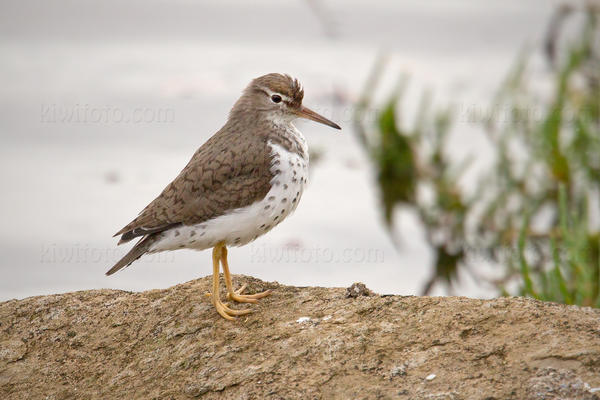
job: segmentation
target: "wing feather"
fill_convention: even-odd
[[[230,210],[246,206],[264,198],[270,188],[273,175],[271,171],[272,155],[265,136],[248,137],[246,134],[241,141],[240,136],[231,131],[221,130],[196,151],[187,165],[173,181],[162,191],[160,195],[141,211],[138,217],[116,233],[115,236],[122,235],[119,244],[129,241],[136,237],[157,233],[181,225],[189,225],[201,223],[224,214]]]

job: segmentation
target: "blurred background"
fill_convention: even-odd
[[[260,0],[255,2],[171,0],[90,1],[86,0],[11,0],[0,3],[0,179],[3,189],[0,198],[0,300],[67,291],[109,287],[130,290],[162,288],[210,274],[210,254],[185,250],[145,257],[111,278],[103,275],[131,246],[117,247],[112,235],[127,223],[175,177],[196,149],[225,123],[229,109],[252,78],[274,71],[295,75],[305,85],[305,104],[342,125],[342,133],[309,122],[297,121],[311,148],[311,183],[294,215],[267,235],[229,254],[233,272],[291,285],[347,286],[359,280],[378,293],[492,296],[518,294],[571,303],[598,305],[599,135],[597,3],[537,0],[373,1],[310,0],[287,2]]]

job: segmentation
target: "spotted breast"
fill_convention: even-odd
[[[182,248],[188,248],[202,250],[213,247],[222,241],[229,246],[240,246],[248,243],[271,230],[296,209],[308,180],[308,172],[309,158],[305,137],[290,123],[284,135],[268,140],[268,144],[271,150],[271,169],[272,177],[269,190],[264,198],[250,205],[232,210],[226,214],[194,225],[184,225],[161,233],[162,237],[155,242],[147,252],[151,253]]]

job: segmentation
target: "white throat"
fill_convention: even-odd
[[[300,145],[304,154],[303,153],[303,157],[307,162],[309,158],[308,151],[308,147],[306,139],[302,133],[297,129],[293,122],[297,117],[292,115],[288,115],[274,112],[268,115],[267,118],[274,126],[285,132],[285,134],[290,136],[295,139]]]

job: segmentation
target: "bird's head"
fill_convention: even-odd
[[[290,122],[297,118],[303,118],[312,120],[340,130],[340,126],[306,107],[301,104],[304,96],[304,91],[299,81],[288,75],[276,73],[271,73],[257,78],[252,81],[245,90],[244,93],[232,110],[232,114],[239,112],[258,112],[260,116],[271,120],[276,123],[284,122]]]

